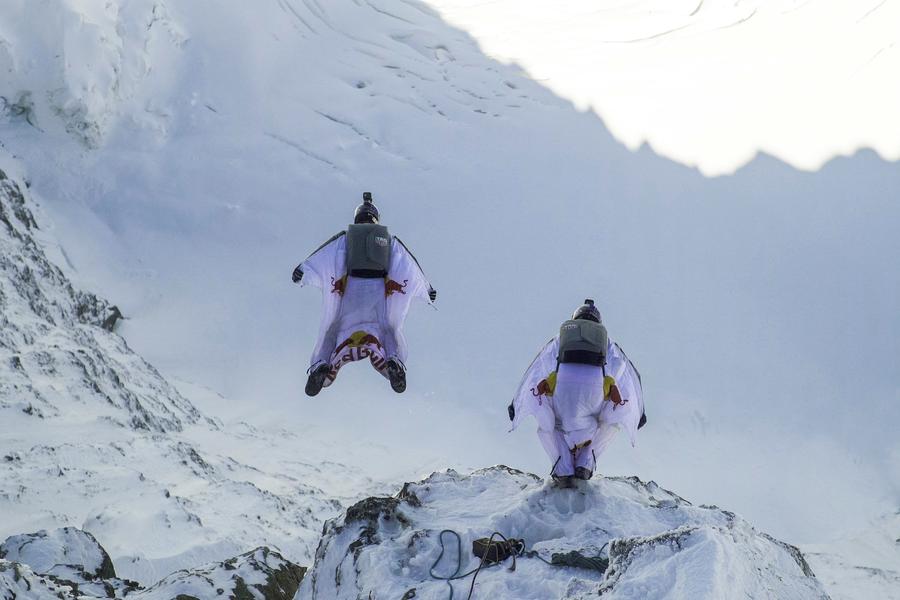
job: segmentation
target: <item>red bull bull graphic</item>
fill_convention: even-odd
[[[538,404],[542,405],[544,397],[551,398],[555,391],[557,374],[555,370],[554,372],[552,372],[538,383],[535,387],[531,388],[531,392],[534,397],[538,398]]]
[[[537,386],[531,389],[532,394],[536,397],[547,396],[552,396],[552,391],[550,385],[546,378],[540,381]]]
[[[345,291],[346,285],[346,281],[347,277],[346,275],[336,280],[332,275],[331,279],[332,287],[331,293],[336,293],[343,297]]]
[[[403,283],[401,284],[389,278],[385,278],[385,296],[388,297],[395,293],[406,294],[405,289],[408,284],[408,279],[403,281]]]
[[[617,386],[613,383],[610,387],[607,399],[613,403],[613,410],[624,404],[628,402],[628,399],[623,399],[621,396]]]

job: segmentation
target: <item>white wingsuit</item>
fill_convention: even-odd
[[[311,358],[311,371],[321,364],[326,363],[332,365],[323,387],[329,386],[336,378],[341,367],[347,363],[368,358],[374,368],[387,378],[386,362],[393,357],[404,365],[407,357],[407,345],[402,329],[412,300],[418,298],[432,304],[428,294],[431,287],[415,258],[397,237],[392,236],[390,265],[385,278],[359,278],[348,275],[346,265],[347,257],[345,232],[340,232],[309,256],[300,266],[303,272],[302,286],[309,285],[323,289],[323,314],[318,339]]]
[[[552,476],[572,476],[577,467],[583,467],[592,473],[595,468],[596,458],[604,451],[620,427],[626,431],[633,446],[644,411],[641,383],[638,372],[619,346],[610,340],[607,347],[605,373],[603,368],[586,364],[558,363],[559,336],[552,339],[542,348],[525,373],[510,408],[513,431],[527,415],[534,415],[538,423],[538,436],[553,465]],[[612,385],[618,386],[622,402],[617,404],[608,396]]]

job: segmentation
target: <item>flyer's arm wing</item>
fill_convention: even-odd
[[[643,391],[640,374],[619,345],[614,342],[610,341],[608,346],[607,365],[607,373],[614,378],[622,399],[628,401],[622,405],[616,406],[611,402],[605,403],[601,415],[602,420],[608,424],[620,424],[628,433],[633,445],[636,432],[640,425],[644,411]]]
[[[395,236],[392,248],[391,272],[389,276],[401,282],[406,281],[406,293],[412,297],[419,298],[431,303],[428,292],[432,287],[420,264],[416,258],[399,237]]]
[[[558,337],[554,337],[545,344],[525,372],[519,384],[512,402],[508,408],[509,416],[512,423],[512,429],[518,427],[524,417],[534,414],[547,407],[547,403],[542,401],[540,395],[536,395],[535,391],[540,381],[546,378],[556,370],[559,345]]]
[[[311,253],[300,265],[304,275],[300,285],[310,285],[321,288],[325,287],[326,283],[330,283],[331,277],[341,277],[344,273],[337,273],[338,268],[344,263],[342,253],[338,250],[344,246],[343,242],[346,231],[342,231],[337,233]]]

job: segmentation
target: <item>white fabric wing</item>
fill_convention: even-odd
[[[391,264],[386,285],[397,284],[398,290],[393,292],[386,288],[385,312],[387,317],[387,329],[393,332],[396,346],[397,354],[401,361],[406,362],[407,350],[406,337],[403,333],[403,325],[406,321],[406,315],[413,300],[417,298],[432,304],[431,300],[428,296],[428,291],[431,287],[416,259],[395,235],[391,245]]]
[[[546,396],[537,393],[538,384],[556,370],[559,347],[559,339],[555,337],[545,344],[526,371],[515,394],[512,404],[514,411],[511,430],[516,429],[524,418],[529,415],[534,415],[543,429],[553,430],[555,420],[551,404]]]
[[[401,361],[405,362],[407,355],[407,344],[403,330],[404,323],[413,299],[421,299],[432,304],[428,294],[431,287],[418,263],[415,258],[398,238],[394,237],[392,241],[391,258],[386,291],[386,307],[387,327],[395,336],[397,354]],[[397,285],[393,288],[392,283]]]
[[[388,277],[404,285],[403,294],[410,300],[416,298],[424,300],[431,304],[428,292],[431,286],[416,259],[400,239],[394,236],[392,241],[391,260]]]
[[[625,404],[617,406],[608,400],[603,403],[600,416],[600,430],[595,438],[601,438],[594,444],[595,448],[601,448],[605,447],[604,441],[607,436],[612,437],[607,430],[614,427],[621,427],[628,433],[631,444],[634,445],[638,425],[644,409],[642,388],[640,378],[632,363],[617,344],[610,340],[608,348],[606,372],[615,379],[618,388],[623,399],[628,400]]]
[[[334,284],[342,278],[346,272],[346,236],[342,232],[326,243],[307,258],[301,265],[304,275],[301,281],[301,286],[313,286],[321,289],[323,298],[323,310],[319,333],[313,355],[313,363],[315,358],[323,355],[323,347],[326,342],[325,338],[332,325],[339,315],[342,297],[339,293],[333,293]],[[329,356],[334,347],[326,349]],[[328,344],[333,346],[335,340],[329,340]]]

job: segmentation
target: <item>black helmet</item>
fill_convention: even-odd
[[[363,192],[363,203],[356,208],[354,219],[354,224],[367,223],[378,223],[379,219],[379,213],[372,200],[371,192]]]
[[[601,324],[601,315],[598,309],[596,308],[592,299],[585,299],[584,304],[574,312],[572,318],[576,320],[579,319],[584,319],[593,321]]]

